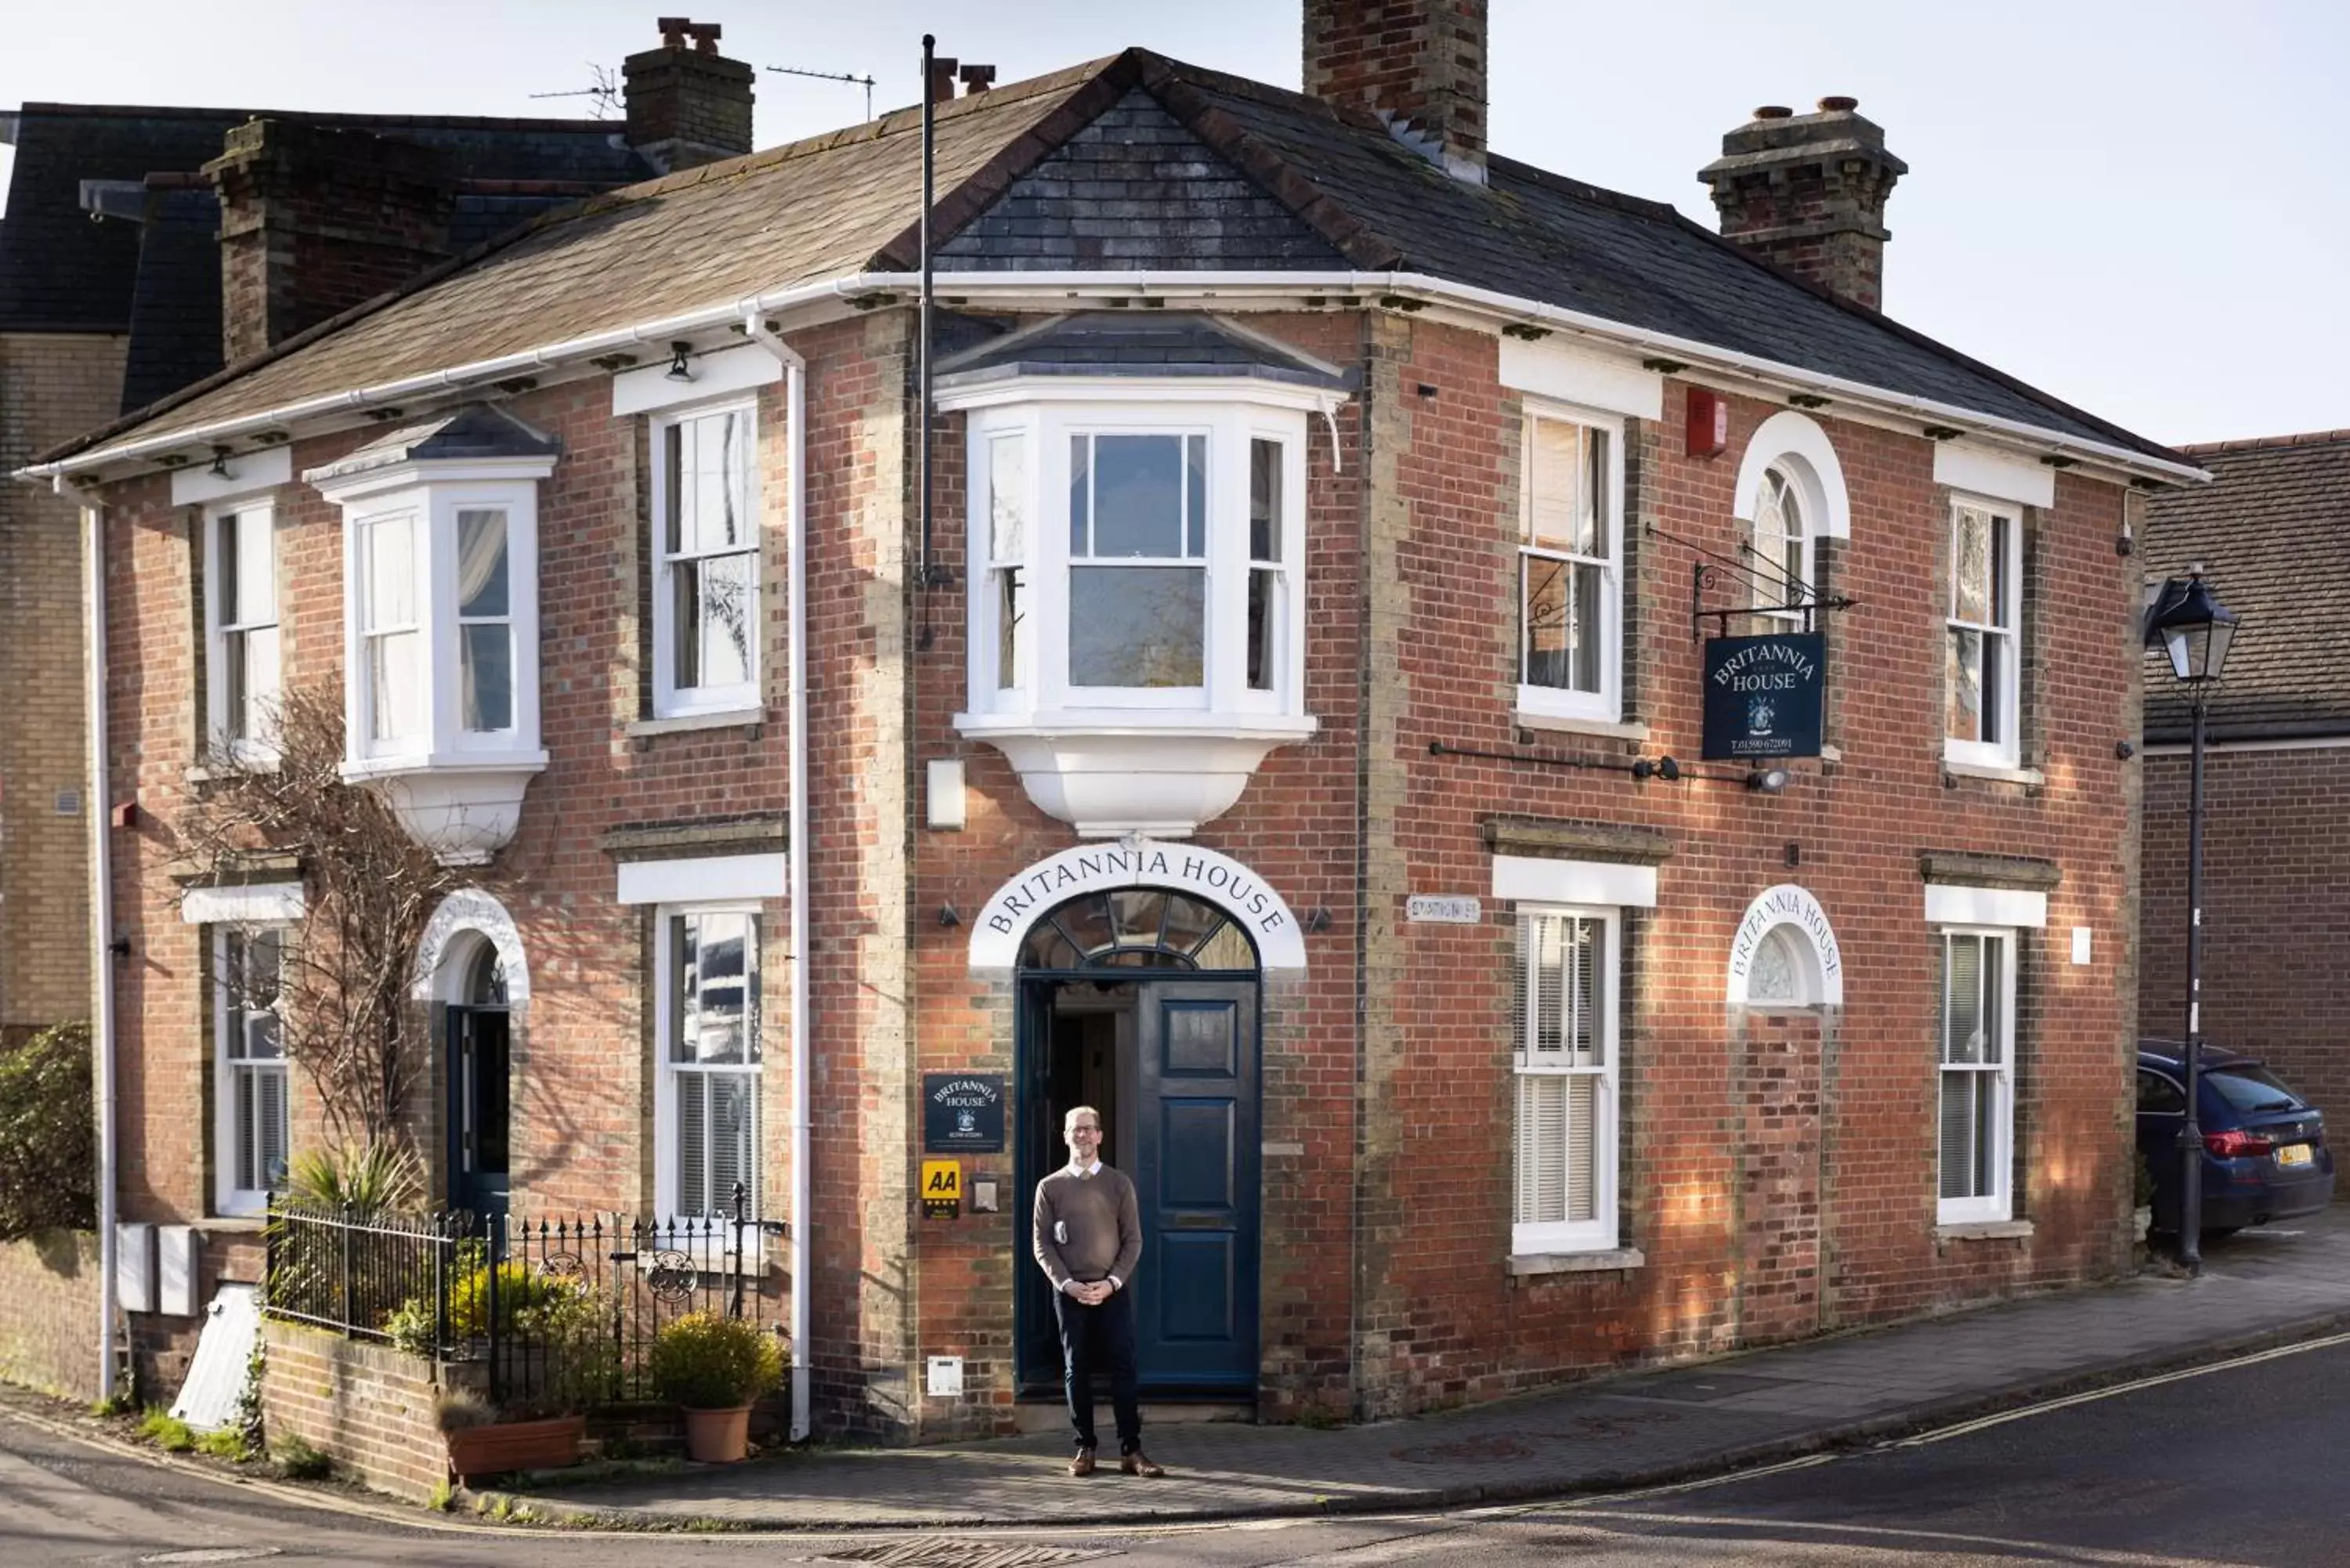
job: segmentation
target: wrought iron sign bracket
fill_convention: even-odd
[[[1848,596],[1819,597],[1812,586],[1774,568],[1759,569],[1746,561],[1721,555],[1650,524],[1646,530],[1650,535],[1685,545],[1700,558],[1692,566],[1691,610],[1691,641],[1700,640],[1705,620],[1715,620],[1717,635],[1726,636],[1731,617],[1801,613],[1806,634],[1818,629],[1818,615],[1825,610],[1844,611],[1856,607],[1859,601]],[[1704,604],[1707,590],[1721,584],[1725,571],[1733,573],[1755,587],[1789,596],[1789,602],[1708,609]],[[1751,546],[1740,546],[1751,555]]]

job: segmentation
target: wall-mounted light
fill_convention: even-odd
[[[681,382],[691,382],[693,379],[689,361],[692,345],[689,341],[679,340],[671,343],[671,361],[664,376],[665,379]]]
[[[1745,781],[1747,788],[1752,792],[1775,794],[1784,790],[1792,776],[1788,769],[1775,768],[1757,769],[1748,774]]]
[[[1661,778],[1667,782],[1677,782],[1682,774],[1677,760],[1668,754],[1655,759],[1641,757],[1631,765],[1630,772],[1636,780],[1645,781],[1652,777]]]
[[[961,916],[951,901],[941,904],[937,916],[938,922],[941,927],[951,929],[959,926],[961,922]]]

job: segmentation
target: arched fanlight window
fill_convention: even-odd
[[[1216,906],[1165,888],[1135,888],[1084,896],[1060,906],[1038,920],[1024,940],[1020,962],[1023,969],[1059,971],[1112,968],[1231,971],[1257,970],[1258,957],[1246,932]]]
[[[465,992],[468,1006],[503,1007],[508,1005],[507,981],[504,963],[494,945],[483,940],[468,971]]]
[[[1802,605],[1806,599],[1810,575],[1810,533],[1798,494],[1784,470],[1774,465],[1764,473],[1753,514],[1754,585],[1752,603],[1759,608]]]

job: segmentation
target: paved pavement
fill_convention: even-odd
[[[1148,1430],[1149,1447],[1170,1475],[1151,1482],[1105,1472],[1084,1481],[1065,1475],[1066,1438],[1058,1434],[913,1449],[813,1451],[660,1476],[562,1487],[544,1494],[551,1510],[720,1521],[733,1528],[802,1529],[1007,1523],[1060,1525],[1224,1519],[1391,1509],[1563,1495],[1657,1482],[1817,1449],[2350,1325],[2350,1204],[2324,1215],[2207,1243],[2205,1275],[2194,1281],[2143,1275],[2126,1282],[1747,1355],[1677,1370],[1604,1379],[1441,1415],[1332,1430],[1229,1423],[1165,1424]]]

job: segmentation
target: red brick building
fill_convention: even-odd
[[[2312,548],[2350,526],[2350,430],[2212,443],[2185,450],[2214,476],[2210,484],[2158,496],[2147,508],[2143,557],[2150,583],[2201,566],[2215,593],[2243,619],[2206,717],[2202,1033],[2212,1044],[2262,1057],[2322,1109],[2350,1106],[2350,1060],[2338,1023],[2350,994],[2341,952],[2350,924],[2350,846],[2342,830],[2350,784],[2350,698],[2338,673],[2350,649],[2350,628],[2333,617]],[[2146,1035],[2176,1041],[2185,1028],[2189,703],[2163,659],[2147,661],[2140,1028]]]
[[[47,457],[35,472],[81,487],[104,539],[109,797],[139,815],[109,837],[126,1210],[198,1222],[255,1202],[213,1108],[245,1064],[206,967],[303,909],[299,877],[179,895],[167,825],[220,734],[244,626],[221,612],[220,563],[272,574],[281,678],[344,693],[351,778],[389,791],[416,834],[497,888],[453,899],[418,956],[417,997],[452,1033],[495,1017],[510,1112],[504,1171],[438,1164],[447,1197],[535,1210],[701,1211],[740,1179],[791,1232],[772,1261],[794,1294],[799,1420],[914,1438],[995,1429],[1057,1376],[1024,1215],[1067,1105],[1095,1103],[1145,1197],[1144,1368],[1154,1394],[1251,1401],[1262,1417],[1389,1415],[1634,1361],[1711,1353],[2104,1274],[2126,1260],[2137,857],[2137,565],[2117,556],[2129,486],[2195,477],[2182,461],[1879,316],[1884,197],[1904,167],[1848,99],[1759,114],[1707,169],[1728,234],[1486,151],[1481,5],[1425,5],[1378,37],[1309,4],[1305,96],[1136,52],[938,105],[936,408],[928,519],[920,501],[916,111],[589,201],[441,275]],[[1721,672],[1722,760],[1703,760],[1710,635],[1787,633]],[[924,1156],[961,1160],[961,1212],[925,1216]],[[1817,743],[1777,741],[1812,684],[1825,686]],[[979,1150],[982,1104],[1000,1079],[1007,1137]],[[935,1356],[963,1359],[962,1394],[926,1391]]]

